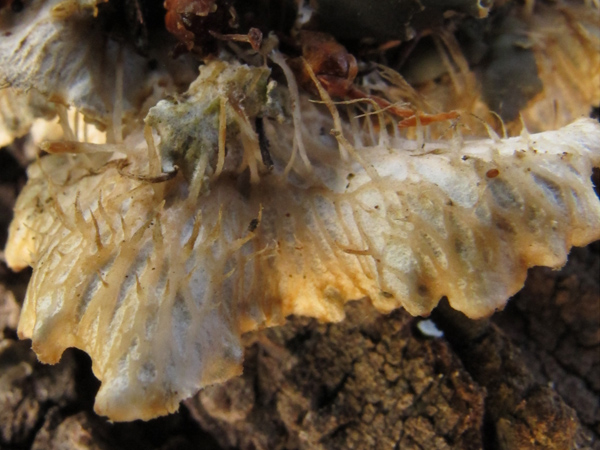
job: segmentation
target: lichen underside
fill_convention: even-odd
[[[289,314],[307,315],[326,321],[342,321],[344,302],[366,297],[383,313],[402,306],[414,315],[427,315],[445,295],[453,307],[472,317],[488,316],[522,287],[529,266],[562,267],[570,247],[600,238],[600,205],[590,180],[592,167],[600,165],[600,125],[586,118],[560,130],[505,139],[462,140],[457,134],[452,140],[421,143],[396,136],[378,115],[347,123],[322,106],[298,97],[302,120],[298,130],[289,116],[276,118],[263,91],[252,105],[235,102],[248,97],[246,75],[264,80],[264,69],[217,61],[202,67],[200,77],[183,99],[166,101],[146,119],[159,132],[153,136],[149,127],[133,133],[106,153],[46,156],[29,169],[29,180],[18,201],[5,255],[13,267],[34,266],[19,326],[19,336],[30,338],[41,361],[55,363],[67,347],[81,348],[92,357],[94,374],[103,382],[96,401],[96,411],[114,420],[148,419],[176,410],[180,401],[204,386],[226,380],[242,372],[242,333],[282,323]],[[216,139],[201,142],[193,135],[176,143],[163,122],[173,111],[213,133]],[[253,123],[261,115],[274,166],[270,171],[261,162],[259,142]],[[179,164],[191,164],[159,182],[149,182]],[[269,94],[271,99],[290,95],[281,85]],[[177,158],[177,149],[184,153],[197,144],[199,150],[190,157]],[[310,165],[299,154],[301,146]],[[212,107],[197,108],[199,101]]]

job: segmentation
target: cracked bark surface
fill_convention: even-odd
[[[68,351],[57,366],[45,366],[37,362],[27,342],[16,341],[15,326],[29,274],[13,274],[0,263],[0,449],[219,449],[395,448],[408,449],[600,449],[600,279],[600,241],[583,249],[575,249],[566,267],[562,270],[531,269],[525,289],[513,299],[505,310],[486,321],[472,322],[442,305],[432,317],[445,336],[436,339],[420,333],[418,321],[399,310],[385,317],[376,313],[365,301],[349,304],[347,320],[338,324],[320,324],[312,319],[294,318],[285,326],[248,336],[244,375],[225,384],[207,389],[185,403],[178,414],[148,422],[112,424],[92,413],[92,402],[99,385],[91,373],[89,358],[77,351]],[[20,176],[0,172],[0,220],[4,234]]]
[[[506,333],[511,342],[521,350],[522,356],[534,380],[539,384],[552,386],[568,405],[576,410],[579,419],[594,443],[593,448],[600,448],[598,440],[600,433],[600,241],[582,249],[574,249],[569,262],[565,268],[559,272],[543,269],[533,270],[525,288],[504,311],[493,319]]]
[[[288,448],[394,448],[398,445],[404,449],[477,449],[482,447],[481,429],[484,413],[484,390],[476,385],[446,342],[419,336],[413,327],[414,319],[402,311],[397,311],[388,316],[378,315],[370,305],[363,301],[350,304],[347,309],[347,320],[338,324],[320,324],[313,320],[293,318],[287,326],[263,332],[249,349],[244,375],[231,383],[206,389],[186,405],[205,429],[213,431],[224,447],[279,449]]]

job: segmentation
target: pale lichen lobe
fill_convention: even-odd
[[[57,363],[66,347],[77,347],[91,355],[94,373],[102,381],[95,410],[113,420],[148,419],[177,410],[180,401],[208,385],[222,382],[240,374],[243,355],[242,333],[282,323],[289,314],[307,315],[325,321],[342,321],[346,302],[367,296],[378,311],[388,312],[401,306],[414,315],[428,315],[444,295],[455,308],[474,318],[489,316],[521,288],[528,268],[535,265],[562,266],[572,245],[583,245],[600,237],[600,204],[590,181],[591,169],[600,165],[600,125],[586,118],[554,131],[508,138],[465,139],[461,119],[445,128],[447,140],[426,139],[427,129],[417,126],[415,141],[400,134],[394,118],[367,101],[337,106],[321,88],[319,105],[300,92],[282,55],[275,51],[266,55],[284,71],[275,83],[264,59],[259,66],[243,65],[225,54],[203,65],[187,92],[179,95],[171,82],[177,71],[170,67],[149,77],[143,58],[109,41],[105,53],[116,70],[110,74],[98,67],[97,50],[75,44],[91,17],[89,10],[53,13],[52,7],[69,3],[37,1],[27,13],[38,27],[16,20],[7,24],[14,35],[0,46],[1,76],[23,90],[39,83],[39,91],[76,107],[108,130],[108,144],[87,143],[64,123],[65,141],[44,144],[46,151],[69,153],[44,156],[29,168],[29,180],[18,200],[6,252],[7,261],[15,270],[31,265],[34,269],[19,323],[19,336],[30,339],[41,361]],[[23,54],[14,51],[25,36],[47,47],[27,47]],[[47,48],[62,45],[65,34],[72,41],[54,59]],[[152,84],[163,76],[168,80],[159,89]]]
[[[303,123],[300,134],[312,166],[309,173],[298,158],[289,172],[285,170],[297,144],[293,123],[267,119],[264,128],[274,162],[272,171],[258,173],[256,183],[239,184],[252,164],[260,165],[260,151],[253,121],[264,109],[267,70],[217,62],[202,67],[198,81],[183,99],[159,104],[146,121],[158,128],[163,164],[174,154],[184,173],[158,184],[130,174],[151,174],[153,137],[138,131],[128,137],[110,162],[102,155],[48,156],[29,169],[30,180],[19,198],[6,255],[13,268],[30,264],[35,268],[19,325],[20,336],[31,338],[41,361],[56,362],[66,347],[75,346],[91,354],[95,374],[102,382],[95,410],[115,420],[147,419],[176,410],[180,401],[203,387],[239,375],[243,355],[241,333],[282,322],[290,314],[308,315],[326,321],[342,320],[344,302],[368,296],[378,310],[387,312],[402,306],[412,314],[428,314],[443,295],[454,307],[475,318],[489,315],[521,287],[528,267],[541,264],[558,267],[565,263],[568,248],[600,238],[600,205],[589,180],[592,166],[600,164],[600,127],[591,120],[581,120],[559,131],[502,139],[416,143],[374,128],[371,118],[337,128],[326,110],[299,98]],[[250,79],[258,79],[264,90],[237,108],[231,104]],[[216,127],[215,136],[188,139],[190,123]],[[218,133],[222,106],[226,108],[225,134]],[[177,135],[172,117],[182,115],[182,133]],[[223,146],[222,172],[215,176]],[[128,166],[113,161],[125,154]],[[199,97],[210,107],[197,109]],[[321,130],[335,130],[333,139]],[[180,157],[188,149],[193,158]],[[228,99],[226,107],[216,94]]]

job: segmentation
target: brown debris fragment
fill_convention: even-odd
[[[30,342],[26,341],[20,342],[7,339],[0,341],[0,444],[23,445],[32,439],[38,424],[50,406],[55,405],[63,406],[76,400],[75,375],[76,367],[72,353],[65,353],[60,363],[55,367],[43,365],[37,362],[35,356],[29,348]]]
[[[5,288],[1,283],[0,286],[0,339],[7,336],[5,334],[10,334],[16,330],[20,313],[20,308],[16,301],[14,294],[9,290]]]
[[[114,449],[114,444],[109,441],[106,436],[108,431],[100,419],[96,416],[89,412],[81,412],[69,417],[64,418],[59,411],[59,408],[54,407],[46,415],[43,426],[38,432],[31,447],[31,450],[57,450],[64,448],[83,450],[105,450]]]
[[[167,10],[165,18],[165,24],[168,31],[176,37],[187,51],[193,51],[203,56],[214,53],[217,48],[215,34],[219,36],[230,33],[237,28],[237,15],[230,0],[166,0],[164,6]]]

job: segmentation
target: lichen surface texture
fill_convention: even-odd
[[[436,37],[450,79],[447,86],[411,91],[383,67],[374,75],[336,83],[298,56],[287,58],[273,36],[265,36],[258,50],[219,33],[219,50],[209,57],[193,55],[195,42],[186,42],[188,54],[175,58],[171,47],[159,41],[142,51],[127,41],[115,39],[101,22],[102,5],[90,1],[32,0],[19,15],[9,7],[0,8],[0,82],[7,85],[0,98],[12,107],[1,111],[0,144],[24,135],[40,119],[38,145],[49,154],[35,159],[16,205],[5,256],[12,269],[34,268],[18,326],[19,336],[30,339],[41,362],[57,363],[66,348],[76,347],[91,355],[94,374],[102,383],[94,409],[114,421],[146,420],[172,412],[200,389],[242,374],[243,334],[283,323],[290,314],[312,317],[325,322],[342,321],[346,302],[367,297],[380,313],[404,307],[410,314],[428,316],[444,295],[452,307],[472,318],[484,318],[499,310],[522,287],[529,268],[538,265],[561,268],[570,249],[600,239],[600,204],[590,178],[594,167],[600,167],[600,124],[585,116],[600,97],[600,29],[585,15],[598,13],[597,6],[566,2],[543,6],[529,19],[508,16],[506,42],[494,38],[489,47],[500,59],[519,47],[518,61],[531,72],[508,92],[496,90],[499,75],[489,67],[471,72],[446,33]],[[470,2],[459,2],[458,12],[482,21],[491,6],[472,8]],[[564,38],[558,45],[554,34],[521,33],[534,27],[562,30]],[[399,110],[408,92],[425,105]],[[505,119],[509,135],[497,134],[485,121],[497,123]],[[404,40],[412,33],[408,22],[402,26],[402,36],[384,36]],[[579,87],[570,84],[577,73],[585,79]],[[431,122],[435,112],[457,110]],[[551,98],[560,98],[550,116]],[[437,100],[423,100],[430,90]],[[19,125],[6,118],[22,116]]]

